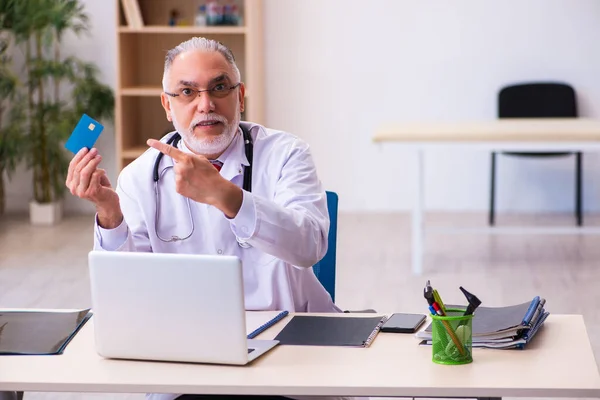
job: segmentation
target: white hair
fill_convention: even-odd
[[[201,37],[194,37],[181,43],[166,53],[164,68],[163,78],[162,82],[163,90],[167,90],[166,84],[167,80],[167,75],[174,60],[179,54],[190,51],[218,52],[223,55],[226,60],[232,67],[234,71],[236,80],[239,82],[241,78],[240,72],[236,64],[233,54],[229,48],[217,41]]]

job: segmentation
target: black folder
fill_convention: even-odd
[[[295,315],[277,336],[274,340],[279,340],[281,345],[338,346],[347,346],[368,347],[379,331],[386,318],[385,316],[365,317],[327,316]]]
[[[50,310],[0,311],[0,355],[43,355],[62,354],[68,343],[91,316],[90,308],[83,310]]]

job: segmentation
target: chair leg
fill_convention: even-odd
[[[491,167],[490,190],[490,196],[489,219],[489,225],[492,226],[495,224],[495,180],[496,172],[495,174],[496,162],[496,153],[492,151],[491,158]]]
[[[576,156],[576,211],[577,225],[581,227],[583,222],[582,207],[582,153],[577,151]]]

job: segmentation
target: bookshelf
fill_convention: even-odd
[[[162,73],[166,51],[193,36],[201,36],[220,41],[229,47],[233,52],[246,88],[245,109],[241,119],[264,124],[264,96],[262,0],[219,0],[220,5],[236,5],[240,13],[242,24],[237,26],[194,26],[196,11],[206,1],[198,0],[115,0],[117,11],[117,85],[115,107],[115,134],[118,172],[147,149],[146,142],[148,138],[159,138],[174,128],[167,119],[160,102]],[[179,16],[178,24],[174,26],[169,25],[170,12],[177,9]]]

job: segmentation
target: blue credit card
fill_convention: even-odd
[[[93,119],[86,114],[83,115],[76,126],[71,135],[65,144],[66,148],[76,155],[82,148],[86,147],[88,150],[92,148],[104,128],[103,125]]]

